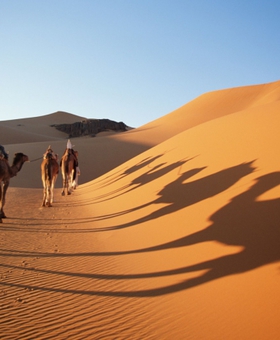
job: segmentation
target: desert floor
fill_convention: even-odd
[[[42,187],[40,176],[40,164],[42,155],[49,143],[61,157],[68,137],[49,126],[61,122],[74,122],[82,117],[60,112],[37,118],[0,122],[1,142],[10,153],[10,164],[14,152],[21,151],[28,155],[30,160],[11,182],[5,207],[6,218],[0,226],[0,339],[6,339],[259,339],[278,339],[280,332],[279,314],[280,298],[280,163],[279,159],[280,93],[280,82],[210,92],[163,117],[142,127],[123,133],[105,134],[95,138],[77,138],[72,141],[79,153],[80,185],[70,196],[61,196],[61,176],[57,181],[53,207],[41,207]]]

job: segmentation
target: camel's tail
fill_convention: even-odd
[[[45,170],[46,178],[50,183],[52,179],[52,168],[51,159],[48,159],[47,163],[46,164]]]

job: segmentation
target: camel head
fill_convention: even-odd
[[[20,171],[24,162],[29,161],[29,160],[28,156],[22,153],[15,153],[15,155],[13,161],[12,167],[14,167],[18,170],[16,171]]]

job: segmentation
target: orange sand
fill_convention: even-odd
[[[41,117],[0,122],[1,143],[11,154],[21,151],[28,155],[31,162],[25,164],[18,176],[11,180],[5,210],[7,217],[0,226],[0,339],[6,339],[260,339],[278,339],[280,332],[279,314],[280,304],[280,163],[279,159],[280,141],[280,81],[269,84],[236,88],[207,93],[171,113],[134,130],[92,138],[78,138],[71,140],[78,152],[81,174],[78,188],[71,196],[61,197],[61,177],[57,182],[53,208],[41,208],[42,186],[40,178],[40,158],[49,144],[61,156],[66,146],[67,136],[51,127],[52,124],[74,122],[84,118],[61,112]]]

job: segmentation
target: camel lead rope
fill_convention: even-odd
[[[41,157],[28,161],[31,162],[37,161],[43,158]]]

